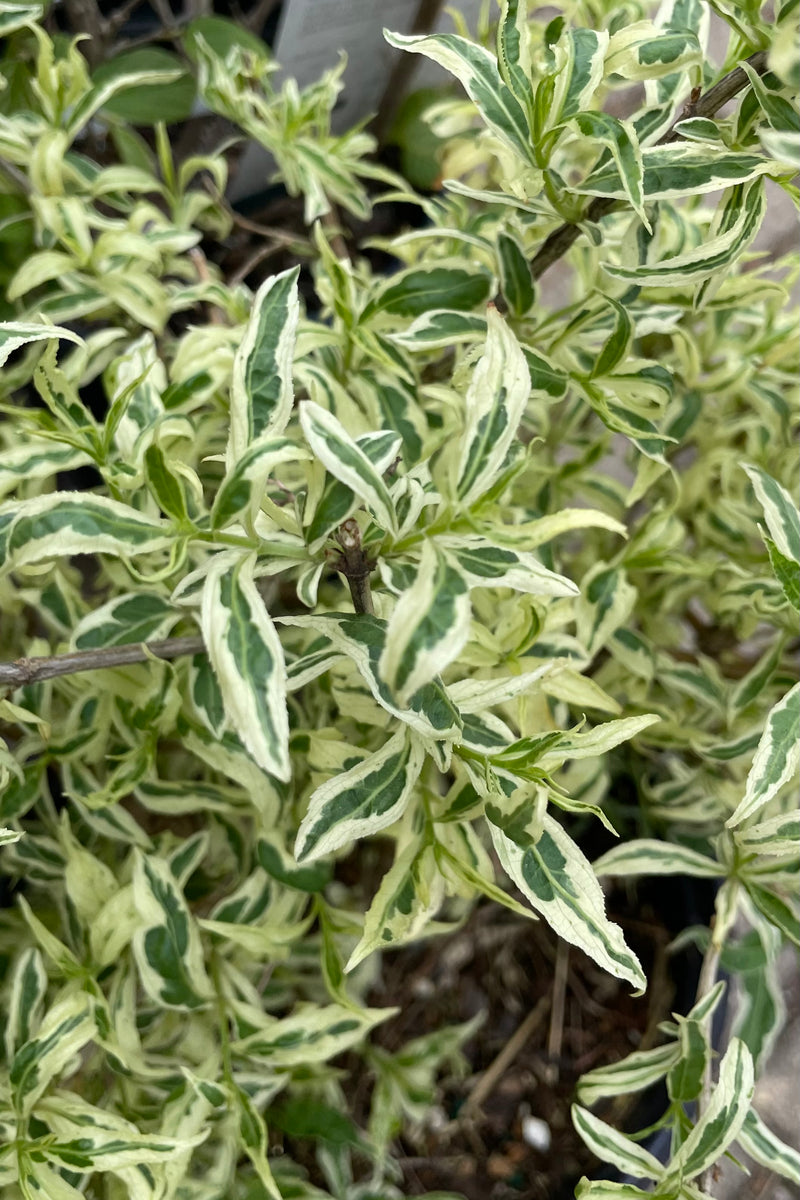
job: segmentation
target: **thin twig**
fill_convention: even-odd
[[[681,138],[680,122],[690,117],[711,117],[749,83],[748,77],[741,66],[737,66],[704,94],[684,108],[678,120],[668,132],[660,138],[656,145],[668,144]],[[537,280],[568,251],[583,231],[577,224],[568,223],[561,226],[548,236],[531,261],[531,272]],[[621,207],[624,202],[606,197],[597,197],[589,205],[584,215],[582,223],[596,224],[605,216]],[[759,51],[745,60],[760,75],[767,71],[767,52]]]
[[[470,1094],[459,1116],[468,1117],[474,1115],[491,1093],[498,1082],[502,1077],[544,1020],[551,1003],[551,996],[547,994],[540,998],[538,1002],[480,1078]]]
[[[548,1073],[553,1084],[559,1081],[559,1061],[562,1050],[565,1000],[569,960],[569,945],[560,939],[558,946],[553,985],[553,996],[548,1044]]]
[[[146,661],[153,657],[165,659],[205,652],[205,644],[201,636],[184,636],[147,643],[134,643],[51,656],[21,658],[13,662],[0,663],[0,687],[14,688],[64,675],[99,669],[110,668]]]

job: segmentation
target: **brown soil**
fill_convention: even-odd
[[[645,910],[636,918],[611,911],[640,957],[651,982],[648,995],[635,999],[628,988],[601,971],[580,951],[559,941],[544,922],[529,921],[485,904],[458,933],[385,956],[382,982],[368,999],[372,1005],[399,1005],[401,1014],[378,1030],[376,1041],[393,1052],[409,1039],[484,1014],[481,1026],[464,1048],[470,1071],[464,1079],[442,1080],[440,1101],[425,1126],[403,1135],[395,1150],[404,1174],[404,1195],[415,1196],[437,1189],[455,1192],[470,1200],[560,1200],[572,1197],[576,1180],[599,1166],[573,1130],[570,1115],[576,1081],[588,1069],[619,1060],[634,1049],[656,1043],[658,1022],[667,1017],[673,997],[666,956],[667,930]],[[552,1142],[546,1151],[531,1147],[522,1134],[526,1116],[541,1118],[549,1128]],[[615,1123],[624,1121],[626,1108],[611,1104],[594,1111]]]

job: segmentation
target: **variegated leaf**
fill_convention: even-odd
[[[647,286],[680,288],[702,283],[733,265],[752,242],[761,227],[766,211],[766,196],[762,176],[748,184],[736,185],[720,213],[715,234],[704,240],[702,244],[683,253],[666,257],[659,262],[645,263],[635,267],[608,265],[608,273],[614,277]]]
[[[687,847],[672,843],[663,842],[653,839],[635,839],[614,847],[593,863],[593,869],[598,876],[615,876],[622,877],[642,875],[683,875],[704,878],[724,877],[726,873],[725,867],[711,858]]]
[[[314,508],[306,533],[309,549],[312,554],[318,550],[330,533],[350,517],[358,504],[358,499],[352,489],[336,477],[328,477],[321,495]],[[375,432],[356,437],[356,444],[374,466],[376,472],[380,477],[388,469],[397,456],[401,441],[399,436],[390,431]]]
[[[314,1064],[324,1062],[348,1049],[363,1038],[371,1029],[392,1015],[396,1009],[361,1009],[357,1011],[339,1004],[333,1004],[322,1007],[311,1004],[300,1004],[288,1018],[263,1018],[263,1028],[232,1044],[233,1053],[254,1060],[260,1071],[273,1069],[280,1070],[297,1066],[305,1069]]]
[[[74,649],[81,650],[143,642],[165,637],[181,617],[181,613],[164,597],[156,593],[143,591],[119,595],[86,615],[75,627],[72,639]]]
[[[769,1129],[754,1109],[750,1108],[736,1138],[737,1143],[751,1159],[800,1187],[800,1153],[794,1148],[786,1144]]]
[[[501,292],[513,314],[518,317],[524,316],[532,307],[535,297],[534,282],[528,258],[519,240],[506,231],[501,231],[497,238],[497,250]]]
[[[532,554],[496,545],[490,538],[477,535],[467,535],[460,537],[445,536],[436,538],[436,545],[446,551],[457,564],[469,587],[507,587],[523,593],[552,596],[575,596],[579,594],[579,588],[565,577],[548,569]]]
[[[589,1149],[602,1161],[611,1163],[626,1175],[636,1178],[660,1179],[664,1170],[662,1164],[647,1150],[592,1114],[580,1105],[574,1104],[571,1109],[572,1119],[576,1130]],[[591,1196],[590,1191],[583,1194]]]
[[[42,1008],[47,986],[47,976],[41,955],[37,947],[28,947],[19,954],[10,973],[10,989],[7,1005],[7,1017],[4,1034],[7,1061],[11,1063],[18,1048],[31,1040],[41,1021]]]
[[[458,736],[461,726],[460,715],[439,680],[423,686],[410,700],[407,708],[399,708],[379,674],[378,665],[386,644],[386,621],[367,614],[328,613],[309,616],[285,616],[278,618],[282,624],[313,629],[328,638],[333,648],[352,660],[378,704],[423,737],[432,740],[452,740]]]
[[[283,654],[278,636],[254,581],[254,556],[242,559],[225,553],[214,558],[207,574],[202,596],[201,625],[204,639],[219,686],[227,718],[259,766],[280,779],[287,780],[291,773],[288,748],[289,730],[285,699],[286,687]]]
[[[750,1107],[754,1086],[753,1062],[749,1051],[741,1040],[733,1038],[721,1062],[718,1081],[700,1119],[678,1150],[672,1156],[663,1177],[662,1187],[675,1186],[700,1174],[718,1160],[738,1134]]]
[[[481,46],[457,35],[415,36],[403,36],[383,31],[389,44],[403,50],[424,55],[441,66],[457,78],[479,110],[484,120],[501,141],[525,162],[534,165],[528,123],[519,101],[502,80],[495,57]]]
[[[397,821],[408,804],[424,760],[424,754],[418,742],[405,731],[399,731],[380,750],[364,759],[355,766],[322,784],[311,796],[308,809],[298,832],[294,854],[298,861],[312,861],[360,838],[380,831]]]
[[[397,531],[397,518],[389,491],[384,481],[365,453],[334,416],[312,401],[303,401],[300,406],[300,418],[304,433],[313,452],[331,474],[361,498],[381,526],[396,535]]]
[[[444,897],[444,880],[439,870],[432,846],[413,843],[399,854],[390,870],[386,873],[365,917],[363,934],[345,966],[345,972],[351,971],[372,952],[389,947],[400,946],[422,934],[440,907]]]
[[[197,926],[168,864],[164,859],[136,851],[134,857],[133,898],[141,923],[134,934],[132,944],[142,985],[151,999],[167,1008],[189,1011],[205,1005],[213,993],[205,968],[203,951]]]
[[[38,323],[20,322],[0,322],[0,366],[3,366],[12,353],[23,346],[38,341],[45,341],[53,339],[69,341],[79,346],[84,346],[83,339],[70,330],[56,325],[50,326]]]
[[[627,199],[648,230],[650,226],[644,208],[645,201],[643,183],[644,171],[642,153],[635,130],[631,122],[618,119],[606,113],[596,112],[580,112],[571,118],[571,123],[583,137],[591,139],[594,144],[606,148],[615,164]]]
[[[555,78],[555,87],[547,119],[548,127],[568,121],[577,114],[592,108],[595,94],[603,79],[605,57],[609,41],[609,34],[604,30],[596,31],[588,27],[568,30],[556,50],[560,68]]]
[[[63,1070],[95,1035],[96,1027],[92,1006],[89,997],[85,992],[72,990],[63,994],[50,1005],[35,1035],[18,1047],[10,1065],[8,1078],[11,1086],[15,1108],[19,1113],[27,1114],[51,1082],[59,1077]]]
[[[112,499],[90,493],[59,492],[7,505],[0,515],[0,557],[5,543],[5,564],[14,568],[48,559],[80,554],[107,554],[119,557],[150,553],[168,547],[174,538],[167,523],[148,518],[129,506]],[[4,536],[2,532],[3,516],[8,522]]]
[[[535,844],[519,846],[494,824],[490,825],[493,842],[503,868],[539,914],[544,917],[559,936],[582,949],[602,967],[616,977],[630,982],[637,991],[643,991],[647,981],[637,958],[626,945],[621,929],[606,918],[603,893],[588,861],[578,847],[553,818],[545,813],[541,837]]]
[[[724,151],[711,151],[707,145],[678,141],[669,144],[645,148],[642,152],[644,173],[643,182],[644,199],[648,202],[716,191],[758,178],[774,169],[773,164],[756,155]],[[616,164],[610,163],[597,168],[575,189],[578,193],[621,199],[626,199],[626,192],[618,175]]]
[[[491,285],[490,275],[478,264],[470,264],[467,259],[437,260],[426,267],[412,267],[394,274],[380,286],[365,307],[361,315],[361,321],[366,322],[382,314],[414,318],[420,318],[433,310],[454,310],[458,312],[468,312],[485,304],[489,296]]]
[[[527,19],[528,7],[526,0],[502,0],[501,15],[497,30],[497,56],[499,71],[505,83],[516,96],[525,111],[531,101],[532,79],[532,70]]]
[[[290,415],[293,401],[292,368],[299,309],[297,286],[299,267],[294,267],[267,279],[256,294],[249,320],[234,360],[231,389],[230,436],[228,451],[228,467],[233,468],[253,442],[263,437],[282,435]]]
[[[727,828],[735,827],[765,806],[795,774],[800,763],[800,683],[798,683],[774,706],[770,712],[748,775],[744,797],[726,824]]]
[[[599,1067],[581,1076],[577,1086],[577,1095],[582,1104],[593,1105],[597,1100],[636,1092],[648,1087],[665,1076],[677,1060],[680,1053],[679,1047],[672,1042],[654,1049],[635,1052],[619,1062],[606,1067]]]
[[[468,637],[471,614],[468,584],[450,557],[439,549],[433,541],[426,541],[423,546],[418,570],[413,584],[401,594],[387,626],[385,646],[378,665],[380,676],[401,707],[406,706],[411,696],[421,687],[432,680],[458,656]]]
[[[751,464],[742,464],[753,486],[757,499],[763,510],[765,519],[770,536],[777,548],[783,556],[800,566],[800,511],[787,490],[760,468]]]
[[[516,434],[530,391],[530,378],[525,358],[513,333],[494,308],[490,306],[487,316],[487,336],[485,352],[475,368],[465,399],[466,421],[456,473],[455,493],[466,507],[474,503],[492,486],[501,471]]]
[[[250,526],[257,515],[268,477],[276,464],[299,460],[307,456],[307,452],[289,439],[265,434],[248,446],[228,470],[216,494],[211,515],[212,529],[222,529],[234,522]]]

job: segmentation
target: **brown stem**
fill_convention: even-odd
[[[668,144],[681,138],[679,123],[689,117],[711,117],[749,83],[748,77],[741,66],[737,66],[704,94],[684,107],[679,118],[669,131],[660,138],[656,145]],[[581,228],[572,222],[561,226],[548,236],[532,260],[531,269],[534,279],[538,279],[557,261],[566,253],[582,233]],[[624,202],[606,197],[597,197],[590,203],[583,217],[583,223],[597,223],[605,216],[621,207]],[[745,60],[760,76],[767,71],[767,52],[759,51]]]
[[[14,688],[64,675],[99,669],[117,667],[145,661],[152,657],[166,659],[205,652],[205,645],[201,636],[184,636],[147,643],[134,643],[57,655],[18,659],[14,662],[0,663],[0,687]]]
[[[713,935],[713,924],[712,927],[712,936],[704,955],[697,987],[695,1004],[705,997],[713,988],[716,981],[720,960],[721,948]],[[710,1055],[705,1067],[700,1095],[697,1100],[696,1121],[698,1124],[707,1110],[712,1096],[713,1082],[711,1060]],[[709,1193],[713,1180],[713,1164],[700,1177],[698,1181],[700,1189],[705,1193]],[[707,1035],[711,1041],[711,1016],[705,1022]]]
[[[355,520],[349,518],[338,528],[337,539],[341,547],[341,554],[336,568],[345,576],[348,583],[355,612],[360,613],[374,614],[374,609],[369,578],[372,567],[363,548],[360,528]]]

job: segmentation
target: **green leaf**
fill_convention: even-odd
[[[468,584],[450,558],[431,541],[426,541],[423,546],[418,570],[413,584],[401,594],[387,626],[385,647],[378,665],[379,674],[401,708],[406,706],[411,696],[421,687],[432,680],[458,656],[468,637],[471,615]]]
[[[744,797],[726,823],[726,827],[730,828],[740,824],[766,805],[794,775],[800,762],[800,683],[798,683],[771,709],[748,775]]]
[[[800,1186],[800,1153],[785,1143],[766,1126],[754,1109],[750,1108],[745,1117],[736,1139],[739,1145],[749,1157],[761,1165]]]
[[[364,759],[355,766],[322,784],[311,796],[308,809],[298,832],[295,850],[297,860],[312,861],[360,838],[376,833],[394,823],[404,813],[421,770],[425,755],[418,743],[403,730],[391,737],[380,750]]]
[[[228,449],[228,468],[233,468],[252,444],[259,439],[282,434],[288,422],[293,403],[292,369],[299,312],[297,285],[299,266],[266,279],[256,294],[250,315],[234,359],[231,387],[230,422],[230,437]]]
[[[524,316],[532,307],[535,297],[535,288],[529,261],[519,240],[507,232],[499,231],[497,239],[497,247],[500,281],[500,289],[513,314],[518,317]]]
[[[196,94],[195,80],[178,56],[160,47],[153,46],[126,51],[100,64],[92,74],[93,89],[77,108],[70,124],[76,134],[100,108],[131,125],[153,126],[163,121],[174,123],[186,120],[191,114]]]
[[[134,933],[132,944],[142,986],[151,999],[167,1008],[189,1011],[205,1005],[212,995],[212,988],[205,969],[203,951],[197,927],[168,863],[155,855],[145,855],[138,850],[134,852],[133,899],[141,924]]]
[[[455,493],[465,506],[473,505],[494,483],[501,471],[513,442],[530,392],[530,378],[525,358],[513,333],[491,305],[487,314],[487,337],[485,351],[475,368],[465,399],[466,420],[456,470]]]
[[[79,346],[84,346],[83,339],[71,331],[60,326],[26,322],[1,322],[0,327],[0,366],[3,366],[11,354],[22,347],[36,341],[67,340]]]
[[[486,303],[490,294],[491,279],[485,270],[477,265],[470,265],[461,260],[440,260],[424,268],[412,267],[391,276],[368,302],[361,315],[361,321],[366,322],[380,314],[417,318],[438,309],[443,309],[468,312]]]
[[[700,1119],[681,1146],[673,1155],[664,1174],[661,1187],[665,1191],[699,1175],[718,1160],[738,1134],[750,1107],[754,1086],[754,1078],[752,1057],[743,1042],[733,1037],[721,1063],[718,1082]]]
[[[461,722],[457,709],[439,681],[434,681],[423,686],[410,700],[407,708],[399,709],[379,674],[378,665],[386,644],[386,621],[367,614],[326,613],[309,616],[283,616],[278,619],[282,624],[313,629],[327,637],[334,648],[352,660],[377,703],[387,711],[408,725],[423,738],[454,740],[460,732]]]
[[[646,980],[636,956],[627,948],[621,929],[606,918],[603,893],[588,861],[578,847],[553,818],[545,814],[541,837],[534,845],[518,845],[494,824],[490,824],[492,839],[502,866],[536,911],[545,918],[557,934],[582,949],[602,967],[616,977],[629,982],[640,992],[646,987]]]
[[[771,538],[765,536],[764,538],[773,571],[787,598],[796,611],[800,612],[800,567],[797,563],[783,555],[779,550]]]
[[[179,477],[171,472],[166,458],[158,445],[152,443],[145,452],[144,458],[145,470],[151,493],[165,516],[173,518],[181,526],[190,526],[184,488]]]
[[[351,971],[374,951],[402,945],[422,935],[441,905],[444,897],[444,880],[438,867],[432,846],[413,843],[398,855],[393,865],[385,875],[365,917],[363,935],[353,951],[345,967],[346,972]]]
[[[753,903],[764,918],[796,946],[800,946],[800,917],[797,910],[797,905],[792,906],[770,889],[758,885],[750,880],[745,879],[745,884],[749,896]]]
[[[279,639],[254,580],[255,554],[244,559],[231,554],[220,554],[213,559],[203,587],[201,614],[201,629],[222,697],[224,708],[229,721],[258,765],[279,779],[288,780],[291,774],[288,745],[289,729],[285,698],[286,690],[284,658]]]
[[[623,877],[641,875],[650,876],[675,874],[703,878],[725,877],[726,868],[714,860],[687,847],[651,839],[635,839],[614,847],[593,863],[593,869],[598,876],[612,876]]]
[[[577,1095],[582,1104],[591,1105],[600,1099],[625,1095],[647,1088],[665,1076],[678,1059],[680,1048],[672,1042],[654,1049],[636,1052],[617,1063],[595,1069],[581,1076],[577,1086]]]
[[[322,890],[331,879],[331,866],[327,863],[317,863],[298,866],[293,857],[286,852],[280,839],[275,835],[264,833],[259,838],[256,850],[259,863],[269,875],[284,885],[301,891],[314,893]]]
[[[578,1104],[573,1104],[571,1110],[572,1120],[578,1134],[593,1154],[602,1161],[610,1163],[625,1174],[638,1178],[660,1179],[663,1174],[663,1166],[651,1153]],[[591,1197],[592,1192],[587,1190],[583,1194]]]
[[[230,50],[239,49],[265,58],[269,56],[268,48],[261,38],[239,23],[216,15],[194,18],[186,25],[183,35],[183,45],[189,58],[194,62],[198,62],[197,47],[198,38],[202,39],[214,55],[225,60]]]
[[[312,401],[306,400],[300,404],[300,421],[307,441],[316,456],[331,474],[362,499],[382,527],[397,535],[397,519],[393,503],[386,485],[364,452],[334,416]]]
[[[150,553],[168,547],[173,539],[167,523],[148,518],[126,504],[90,493],[59,492],[8,505],[4,515],[11,518],[6,538],[6,564],[14,568],[52,558],[67,557],[78,554],[107,554],[119,557]]]
[[[502,80],[494,56],[483,47],[457,35],[403,36],[384,31],[384,36],[390,45],[409,52],[422,54],[438,64],[457,78],[479,110],[484,120],[502,142],[527,163],[535,165],[532,155],[529,127],[524,112],[517,99]]]

